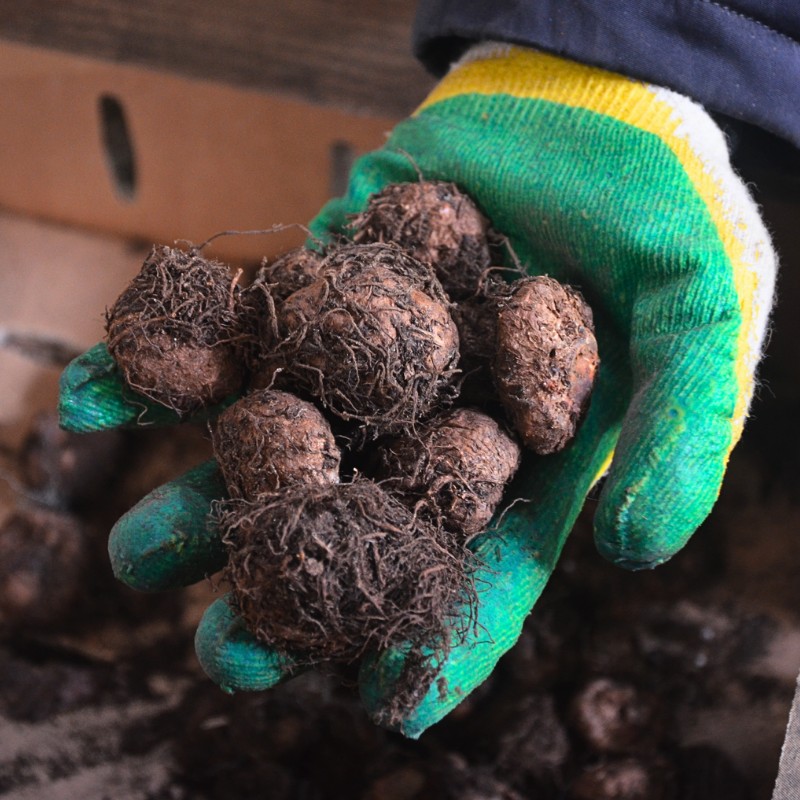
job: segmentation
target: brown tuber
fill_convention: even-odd
[[[367,209],[353,221],[354,243],[392,242],[415,258],[431,265],[449,296],[453,298],[467,296],[475,291],[481,275],[490,266],[490,252],[487,238],[488,222],[478,210],[474,202],[454,184],[440,181],[421,181],[417,183],[400,183],[390,184],[370,198]]]
[[[220,401],[240,388],[244,373],[235,347],[241,335],[236,305],[238,290],[227,266],[203,258],[195,253],[157,245],[150,252],[139,273],[106,314],[107,345],[127,384],[139,393],[181,414],[188,414]]]
[[[493,275],[487,275],[474,294],[452,305],[451,314],[458,330],[460,355],[459,366],[461,372],[459,399],[461,403],[484,407],[497,405],[498,400],[491,372],[491,365],[496,353],[497,306],[494,299],[497,294],[508,290],[508,284]]]
[[[265,260],[262,264],[256,276],[253,286],[261,284],[270,287],[274,303],[279,304],[294,292],[311,284],[317,279],[323,257],[322,253],[303,247],[299,247],[285,253],[273,262]]]
[[[229,407],[217,418],[213,433],[214,450],[229,492],[234,497],[251,500],[297,485],[320,488],[338,482],[341,456],[328,423],[313,405],[286,392],[270,390],[261,390],[250,393]]]
[[[362,421],[379,429],[410,425],[431,411],[440,401],[443,393],[453,382],[458,354],[458,332],[448,310],[448,301],[432,270],[391,244],[345,245],[334,251],[323,261],[317,281],[289,296],[279,309],[278,324],[281,340],[267,360],[263,374],[269,375],[283,369],[283,379],[299,390],[308,393],[342,419]]]
[[[545,275],[520,280],[509,286],[507,292],[497,299],[496,350],[492,370],[499,397],[525,445],[537,453],[544,455],[561,450],[574,435],[588,404],[599,360],[591,310],[578,292]]]
[[[455,409],[419,427],[416,435],[409,434],[393,439],[384,449],[380,476],[386,479],[386,486],[401,496],[409,506],[432,513],[449,530],[468,535],[476,534],[485,530],[501,500],[505,486],[520,466],[520,449],[514,440],[490,416],[473,409]]]
[[[420,520],[378,485],[364,478],[353,482],[320,488],[303,486],[254,503],[232,500],[220,505],[217,514],[230,555],[226,575],[232,585],[235,607],[257,639],[312,662],[327,659],[350,661],[368,648],[380,648],[404,642],[420,647],[438,639],[445,643],[455,606],[471,597],[464,567],[468,552],[451,541],[444,531]]]

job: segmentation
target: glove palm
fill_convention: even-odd
[[[602,365],[589,411],[574,443],[556,457],[527,456],[512,493],[528,502],[516,504],[476,546],[480,558],[478,623],[465,641],[455,642],[443,662],[421,672],[407,662],[403,648],[373,655],[362,664],[362,696],[375,719],[414,737],[443,716],[490,673],[499,657],[517,640],[523,622],[545,585],[588,491],[610,465],[595,517],[597,547],[608,558],[631,569],[656,566],[679,550],[710,510],[718,494],[729,453],[738,438],[753,389],[753,375],[764,333],[774,277],[774,256],[757,210],[730,167],[721,133],[701,108],[674,93],[532,51],[493,46],[478,48],[444,80],[414,116],[397,127],[384,148],[364,157],[354,167],[347,196],[329,203],[311,225],[319,239],[344,230],[351,215],[363,210],[370,195],[388,183],[426,178],[453,181],[476,201],[531,273],[545,273],[580,288],[594,309]],[[171,569],[145,568],[150,551],[161,552],[169,534],[162,520],[182,515],[199,543],[213,538],[195,511],[219,492],[215,479],[191,488],[191,503],[185,502],[186,477],[123,517],[112,535],[112,559],[134,584],[162,587],[198,576],[209,555],[195,558],[191,535]],[[198,655],[211,676],[228,688],[265,688],[290,670],[292,662],[253,642],[221,600],[210,608],[198,632]],[[64,395],[81,406],[79,386]]]

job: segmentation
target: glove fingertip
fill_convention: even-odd
[[[142,397],[135,397],[125,384],[105,344],[101,342],[91,348],[68,364],[61,376],[58,409],[60,426],[66,430],[77,433],[86,433],[139,424],[173,424],[181,420],[177,414]]]
[[[261,691],[271,688],[294,674],[295,665],[292,659],[257,641],[234,611],[227,596],[217,600],[208,607],[198,627],[195,638],[195,650],[201,666],[210,679],[220,686],[227,693],[238,691]]]
[[[594,538],[598,552],[605,558],[616,565],[634,571],[654,568],[668,561],[683,548],[708,515],[717,497],[721,476],[698,475],[686,484],[676,479],[674,490],[665,490],[663,485],[671,480],[663,475],[645,477],[636,482],[627,481],[612,474],[601,496],[594,522],[595,528]]]
[[[138,591],[159,591],[191,585],[221,569],[226,562],[226,553],[217,528],[209,514],[212,502],[225,495],[225,487],[217,463],[212,460],[199,465],[176,479],[155,489],[116,522],[109,537],[108,550],[113,572],[120,581]]]
[[[409,738],[417,739],[424,729],[417,730],[413,713],[399,713],[392,699],[398,696],[398,690],[405,666],[405,654],[398,650],[389,650],[379,654],[371,654],[363,659],[359,672],[359,690],[362,704],[371,720],[380,727],[399,733]]]

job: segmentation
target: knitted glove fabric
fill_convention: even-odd
[[[741,432],[754,386],[754,373],[765,333],[775,273],[774,253],[756,207],[731,168],[722,134],[702,108],[674,92],[521,48],[489,44],[476,47],[449,73],[415,114],[393,131],[385,147],[362,158],[354,167],[347,196],[329,203],[311,225],[320,239],[345,229],[350,215],[364,209],[369,196],[391,182],[430,179],[453,181],[474,199],[532,274],[546,273],[581,290],[593,308],[602,363],[589,411],[574,441],[558,456],[526,456],[514,492],[529,502],[515,504],[475,547],[481,561],[477,623],[465,640],[453,642],[444,660],[420,671],[408,662],[403,647],[370,656],[361,666],[363,703],[377,721],[414,738],[440,719],[490,674],[498,659],[514,642],[555,566],[565,540],[591,486],[607,471],[594,520],[600,553],[622,566],[635,569],[655,566],[677,553],[709,512],[718,495],[728,457]],[[213,480],[200,490],[190,474],[127,514],[112,533],[112,562],[132,585],[167,586],[198,574],[213,537],[191,510],[214,498]],[[207,612],[197,636],[198,656],[213,678],[227,688],[265,688],[281,678],[292,665],[253,641],[220,600]],[[182,555],[161,570],[162,548],[172,553],[176,517],[197,534],[182,542]],[[87,412],[77,392],[61,403],[67,428],[75,406],[82,408],[80,420],[104,416]],[[89,402],[103,406],[102,397],[95,391]]]

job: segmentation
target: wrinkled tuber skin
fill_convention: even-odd
[[[270,262],[264,259],[251,286],[244,290],[245,294],[255,289],[263,291],[268,288],[274,304],[279,305],[291,294],[312,284],[319,275],[319,269],[324,259],[324,254],[305,247],[296,247],[284,254],[274,261]]]
[[[217,419],[212,436],[215,454],[231,496],[251,500],[295,486],[322,487],[338,482],[341,455],[327,421],[312,404],[283,391],[260,390],[250,393],[225,410]]]
[[[599,361],[591,310],[578,292],[545,275],[520,280],[509,286],[507,294],[497,299],[496,353],[492,366],[495,383],[501,401],[523,443],[535,452],[544,455],[562,450],[574,435],[587,408]]]
[[[242,336],[236,305],[239,291],[226,265],[203,258],[195,252],[157,246],[150,252],[139,273],[106,314],[107,345],[128,387],[184,416],[219,402],[239,389],[243,380],[243,368],[235,346]]]
[[[345,420],[357,420],[373,427],[374,432],[411,425],[431,411],[443,398],[454,381],[458,356],[458,332],[449,312],[447,299],[431,268],[419,262],[392,245],[376,244],[368,245],[346,245],[332,252],[324,261],[317,281],[289,296],[278,310],[279,344],[262,364],[261,373],[269,376],[282,369],[286,382],[318,399],[337,416]]]
[[[271,263],[264,259],[253,283],[241,292],[239,307],[243,328],[247,334],[241,348],[243,358],[251,374],[250,387],[255,388],[272,388],[275,376],[272,371],[264,371],[265,358],[275,347],[279,341],[277,322],[278,309],[285,299],[296,291],[310,285],[319,277],[319,269],[325,257],[322,253],[303,247],[299,247],[289,251]]]
[[[254,284],[262,283],[269,286],[274,302],[278,305],[292,293],[309,285],[317,279],[324,256],[322,253],[303,247],[298,247],[287,252],[272,262],[264,261],[257,273]]]
[[[490,265],[490,250],[487,236],[489,224],[471,199],[454,184],[440,181],[421,181],[417,183],[402,183],[390,184],[370,198],[367,209],[353,220],[353,239],[355,243],[393,242],[415,258],[431,265],[449,297],[455,299],[468,296],[475,291],[482,274]]]
[[[350,661],[370,649],[406,643],[416,648],[438,641],[449,643],[451,616],[459,603],[471,601],[473,590],[465,569],[469,551],[452,542],[445,531],[417,518],[406,507],[373,482],[361,479],[324,488],[298,487],[255,503],[231,500],[219,505],[217,515],[230,556],[226,576],[232,587],[235,606],[254,636],[282,652],[291,651],[294,658],[311,663],[326,659]]]
[[[491,364],[495,357],[497,332],[497,312],[496,297],[508,291],[508,284],[500,278],[488,274],[474,294],[452,305],[451,314],[459,332],[459,345],[460,353],[459,368],[461,372],[459,402],[465,405],[475,405],[483,407],[497,405],[497,395],[492,377]]]
[[[384,448],[381,474],[387,488],[397,493],[411,507],[438,518],[447,529],[469,536],[485,531],[501,500],[505,486],[518,469],[521,455],[519,445],[492,418],[475,409],[459,408],[445,414],[418,428],[416,436],[408,435],[394,439]]]

